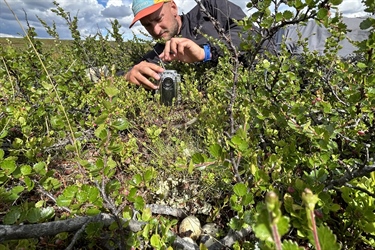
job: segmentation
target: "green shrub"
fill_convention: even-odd
[[[260,28],[259,34],[244,39],[244,45],[248,52],[249,66],[240,65],[235,51],[224,48],[225,54],[214,69],[210,65],[192,66],[179,63],[169,65],[178,69],[183,78],[180,106],[165,107],[159,103],[157,94],[130,84],[123,77],[113,77],[116,71],[130,67],[152,44],[147,40],[122,41],[119,23],[115,20],[106,36],[99,34],[83,39],[79,35],[77,18],[72,18],[56,3],[55,13],[65,19],[74,39],[68,45],[60,41],[55,28],[40,20],[54,40],[54,45],[47,48],[29,26],[24,49],[15,49],[11,43],[0,48],[2,63],[0,70],[0,173],[1,225],[30,225],[45,222],[61,222],[81,216],[92,218],[78,229],[32,239],[9,240],[9,235],[0,235],[0,248],[59,248],[88,246],[92,248],[140,248],[171,249],[176,239],[178,217],[154,214],[149,204],[166,205],[196,214],[204,222],[214,222],[220,226],[220,237],[234,231],[247,230],[245,235],[230,246],[236,249],[301,249],[312,246],[318,249],[369,249],[375,246],[374,185],[375,129],[374,116],[375,98],[374,55],[374,19],[368,18],[360,26],[371,31],[368,40],[356,43],[358,50],[354,58],[337,58],[338,42],[346,31],[338,16],[328,18],[325,8],[326,1],[288,2],[299,14],[286,11],[273,14],[269,11],[271,1],[248,3],[256,11],[240,24],[249,29],[255,21]],[[307,51],[299,57],[291,56],[284,46],[279,54],[259,53],[260,45],[274,32],[291,22],[303,22],[313,17],[329,28],[333,36],[327,42],[326,54],[322,56]],[[87,68],[108,66],[109,75],[99,72],[100,79],[94,83],[87,75]],[[104,220],[95,220],[99,215],[108,213],[114,218],[109,224]],[[141,230],[135,230],[132,226],[133,220],[141,223]],[[369,13],[373,6],[366,2]]]

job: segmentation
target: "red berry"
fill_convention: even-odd
[[[294,193],[295,191],[296,190],[292,187],[290,185],[287,189],[288,193]]]
[[[323,212],[322,214],[321,210],[315,209],[314,212],[315,216],[319,218],[320,219],[324,218],[323,217]]]
[[[360,130],[356,133],[361,136],[364,135],[365,135],[365,131]]]

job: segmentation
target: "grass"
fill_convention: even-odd
[[[29,42],[23,38],[12,38],[0,37],[0,45],[2,46],[6,46],[9,44],[9,40],[12,44],[12,47],[17,48],[21,48],[19,49],[25,48],[25,47]],[[46,47],[49,47],[54,46],[54,39],[36,39],[42,42]],[[73,41],[71,40],[61,40],[61,42],[66,44],[68,45]]]

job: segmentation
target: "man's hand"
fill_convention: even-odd
[[[202,61],[205,57],[204,49],[197,44],[191,40],[186,38],[172,38],[168,41],[166,41],[164,51],[158,56],[164,61],[179,61],[189,63],[197,62]]]
[[[128,81],[137,85],[141,85],[147,88],[152,89],[158,89],[159,87],[150,81],[149,78],[154,78],[154,79],[159,81],[160,77],[159,73],[161,73],[165,70],[163,68],[155,64],[144,61],[142,61],[126,73],[125,78]]]

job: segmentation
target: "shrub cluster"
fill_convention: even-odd
[[[246,31],[255,25],[260,29],[250,37],[244,37],[244,47],[247,51],[248,65],[241,65],[236,49],[221,45],[225,53],[216,66],[174,63],[167,66],[179,70],[183,80],[180,90],[181,103],[172,107],[159,104],[158,94],[132,85],[123,78],[114,76],[117,71],[127,69],[152,46],[149,40],[122,41],[119,23],[115,20],[106,36],[99,34],[83,39],[78,30],[78,18],[73,18],[56,3],[55,13],[65,19],[73,37],[69,43],[61,42],[54,26],[40,20],[50,35],[55,38],[52,47],[37,39],[33,27],[28,26],[24,48],[15,48],[10,41],[0,48],[1,61],[0,74],[0,249],[71,249],[75,248],[132,249],[227,249],[373,249],[375,245],[375,122],[374,118],[375,108],[375,19],[364,19],[361,28],[370,30],[368,40],[352,43],[359,49],[351,58],[338,58],[339,42],[347,31],[339,15],[329,17],[326,7],[339,1],[312,1],[287,1],[296,12],[278,10],[282,1],[273,1],[277,12],[270,13],[271,1],[252,1],[247,5],[255,12],[240,23]],[[302,23],[313,18],[330,30],[332,36],[326,43],[325,56],[308,51],[304,40],[305,52],[300,56],[291,55],[283,45],[277,54],[259,51],[262,46],[276,31],[291,23]],[[189,215],[195,215],[202,224],[214,223],[218,229],[212,246],[205,245],[203,240],[189,243],[178,233],[178,224]],[[375,10],[371,1],[365,1],[369,13]]]

